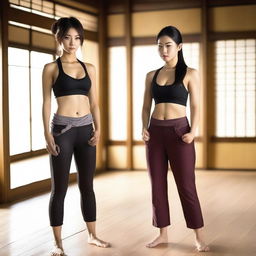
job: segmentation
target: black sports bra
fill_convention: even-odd
[[[166,85],[162,86],[158,84],[157,85],[156,79],[157,81],[157,76],[159,72],[163,67],[162,67],[156,71],[152,80],[152,97],[154,98],[155,104],[164,103],[174,103],[186,106],[188,95],[188,91],[185,87],[183,83],[181,84],[173,85]]]
[[[85,73],[85,77],[78,79],[72,77],[66,74],[63,70],[61,61],[59,57],[56,61],[58,66],[59,72],[58,76],[55,82],[52,87],[53,89],[54,94],[56,98],[58,97],[70,95],[74,95],[78,94],[87,96],[91,87],[91,81],[86,68],[85,64],[81,61],[77,59],[84,69]]]

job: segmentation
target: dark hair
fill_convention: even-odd
[[[181,84],[186,74],[187,68],[187,66],[185,62],[183,57],[183,53],[182,48],[178,51],[178,61],[176,66],[175,75],[175,80],[173,85]],[[170,37],[178,46],[181,42],[182,44],[182,37],[180,32],[176,27],[172,26],[166,26],[168,27],[164,27],[158,34],[156,40],[157,38],[157,42],[161,36],[167,36]]]
[[[61,18],[54,23],[52,24],[51,29],[52,33],[54,34],[56,39],[59,42],[57,43],[61,43],[61,42],[70,28],[72,28],[76,29],[79,35],[81,44],[82,46],[84,39],[84,32],[83,27],[79,20],[74,17],[64,17],[62,18]]]

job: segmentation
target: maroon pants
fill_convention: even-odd
[[[153,217],[153,225],[160,228],[170,225],[170,220],[168,198],[167,173],[168,171],[168,160],[174,176],[181,202],[186,222],[188,228],[195,229],[199,228],[203,226],[203,219],[199,201],[196,190],[195,181],[195,175],[194,171],[195,165],[195,155],[194,140],[189,144],[184,142],[181,138],[183,134],[190,132],[190,125],[186,117],[185,117],[166,120],[160,120],[151,118],[150,125],[148,130],[150,134],[150,139],[146,144],[146,151],[149,174],[151,179],[152,191]]]

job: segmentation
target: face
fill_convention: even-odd
[[[80,46],[81,44],[80,37],[76,29],[72,28],[70,28],[67,33],[62,40],[61,45],[64,51],[71,54],[71,53],[75,53]]]
[[[177,56],[179,50],[181,49],[182,45],[182,44],[177,45],[176,42],[173,41],[173,39],[167,36],[163,36],[158,39],[158,49],[160,57],[166,62],[170,61],[171,60]]]

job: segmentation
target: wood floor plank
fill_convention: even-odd
[[[171,224],[169,231],[170,242],[153,249],[149,249],[144,246],[158,235],[158,230],[152,226],[152,216],[150,182],[147,172],[143,171],[114,171],[95,176],[94,184],[97,201],[97,230],[99,237],[112,243],[112,247],[107,249],[98,248],[87,244],[87,232],[81,215],[79,191],[76,184],[70,186],[65,201],[65,210],[63,232],[63,242],[67,256],[194,256],[199,255],[195,250],[194,243],[194,232],[186,227],[182,210],[175,183],[171,171],[168,175],[168,188],[171,218]],[[204,215],[205,225],[205,236],[211,247],[211,252],[200,255],[215,256],[256,256],[256,200],[255,195],[256,173],[252,172],[233,171],[196,171],[196,179],[198,192]],[[49,192],[35,197],[8,205],[0,205],[0,256],[48,256],[53,243],[53,237],[49,225],[48,212]]]

